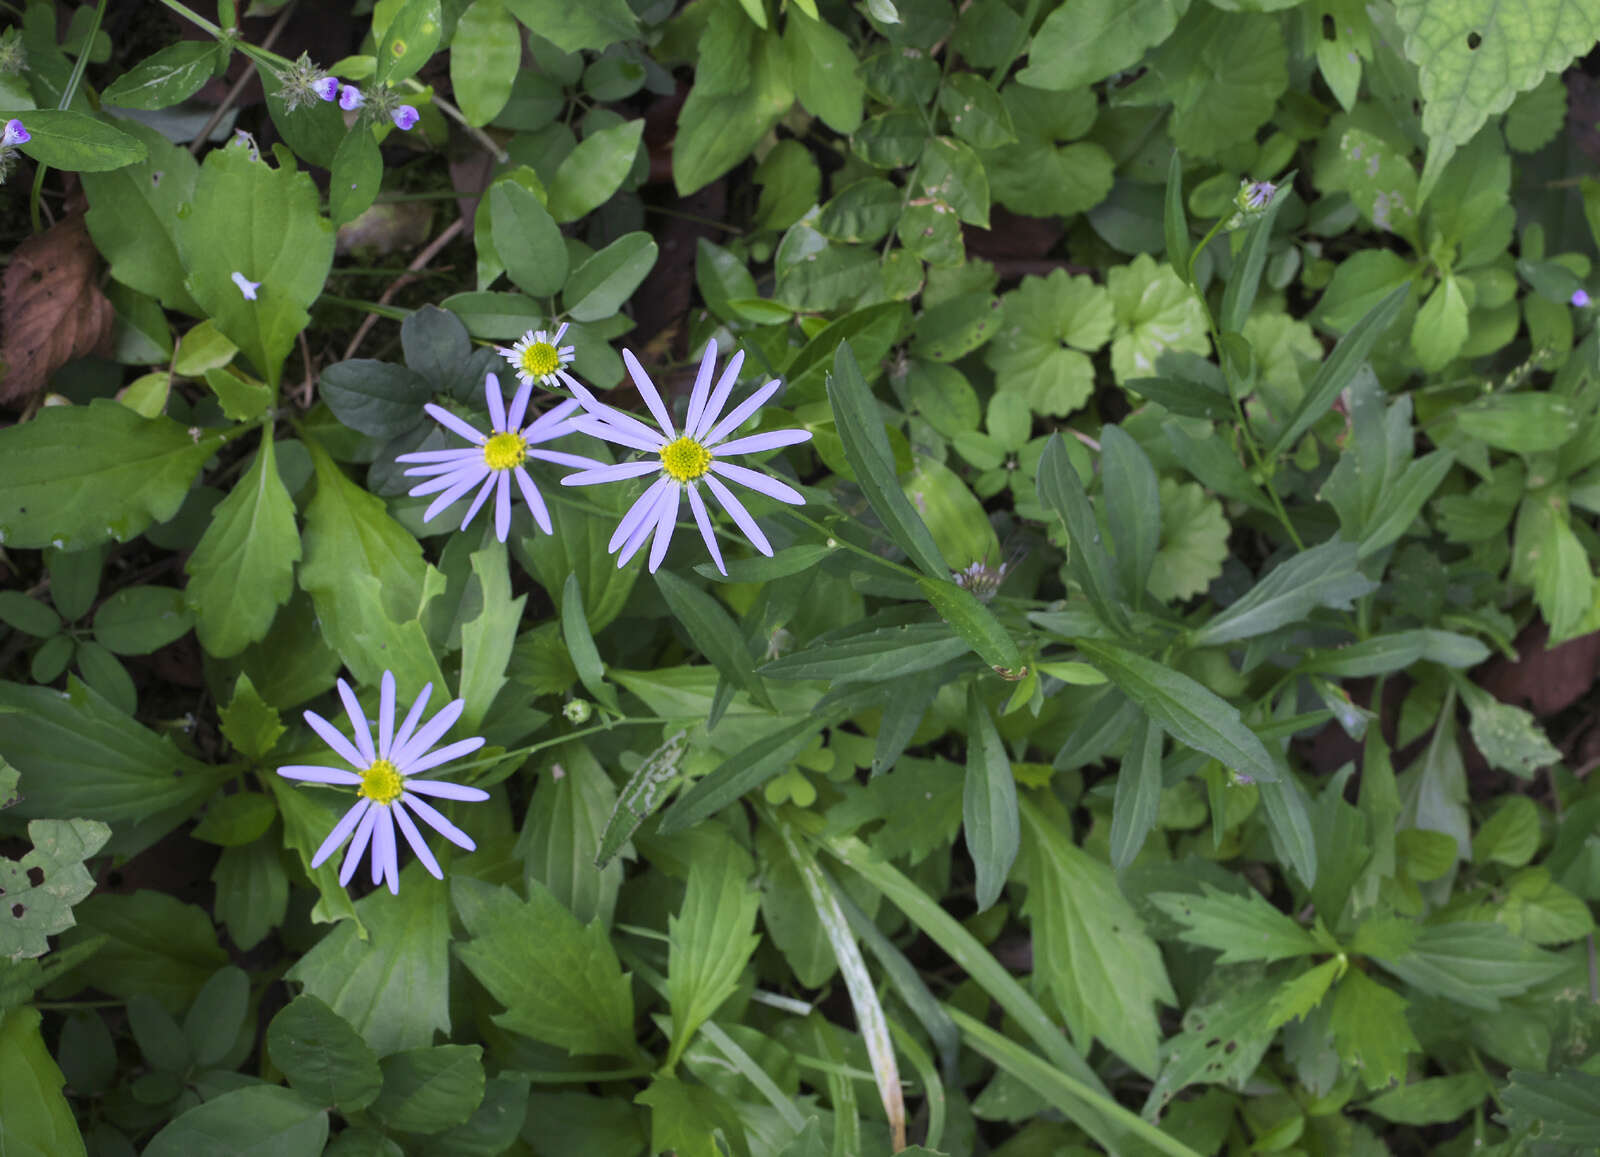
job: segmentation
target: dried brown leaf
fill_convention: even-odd
[[[71,359],[110,350],[115,311],[96,283],[97,255],[80,211],[69,215],[44,232],[19,244],[0,282],[0,355],[6,367],[0,382],[0,404],[19,407],[43,389],[51,374]]]

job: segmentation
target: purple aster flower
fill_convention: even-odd
[[[489,798],[485,790],[442,781],[409,778],[479,749],[485,742],[481,736],[462,740],[430,753],[430,748],[449,730],[464,710],[464,699],[454,700],[419,729],[418,725],[432,690],[431,683],[423,689],[397,731],[395,727],[396,685],[391,671],[382,675],[376,745],[366,716],[349,685],[341,678],[336,685],[353,728],[353,742],[319,714],[307,710],[303,718],[331,749],[356,770],[313,765],[287,765],[276,770],[287,779],[357,787],[358,800],[330,832],[309,862],[315,870],[355,834],[340,870],[340,885],[347,884],[366,849],[370,846],[372,883],[386,882],[391,893],[398,894],[398,863],[395,830],[397,825],[421,863],[436,878],[443,879],[441,868],[419,832],[411,813],[465,851],[475,850],[475,842],[422,797],[477,801]]]
[[[685,496],[712,559],[722,573],[726,571],[698,485],[703,483],[761,554],[772,556],[772,547],[750,514],[722,479],[741,484],[777,500],[798,505],[805,501],[797,490],[765,474],[722,459],[793,445],[811,439],[810,431],[790,428],[724,441],[767,402],[781,385],[777,379],[767,382],[726,415],[722,414],[737,380],[744,354],[736,353],[712,391],[717,344],[709,340],[691,395],[683,431],[676,429],[658,391],[631,351],[624,350],[624,362],[660,430],[604,403],[569,375],[562,378],[587,412],[571,422],[580,431],[651,456],[644,459],[585,470],[561,479],[563,485],[597,484],[658,474],[657,478],[624,515],[608,545],[622,567],[654,533],[648,568],[656,572],[670,545],[681,501]]]

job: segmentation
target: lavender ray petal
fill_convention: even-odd
[[[762,554],[771,557],[773,553],[772,547],[758,525],[739,499],[713,475],[708,474],[702,479],[726,511],[744,533],[749,540]]]
[[[310,868],[314,870],[322,865],[349,837],[370,807],[372,802],[369,798],[361,798],[352,806],[338,822],[315,852],[310,862]]]
[[[737,350],[725,368],[711,397],[700,419],[700,426],[694,431],[690,435],[703,441],[705,433],[715,424],[735,385],[744,359],[744,350]]]
[[[804,496],[786,484],[757,471],[730,463],[713,460],[710,469],[730,480],[734,481],[775,499],[792,504],[803,505],[805,501]]]
[[[782,382],[775,379],[757,390],[742,402],[716,424],[703,440],[708,447],[715,447],[719,440],[738,429],[742,424],[752,416],[777,392]]]

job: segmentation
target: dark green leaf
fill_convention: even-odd
[[[280,1086],[256,1085],[227,1092],[186,1111],[157,1133],[143,1151],[146,1157],[196,1157],[200,1154],[227,1154],[231,1157],[317,1157],[327,1140],[329,1129],[328,1113],[300,1093]]]
[[[200,89],[210,77],[216,65],[219,48],[217,42],[205,40],[181,40],[146,58],[104,89],[101,94],[104,103],[119,107],[147,110],[163,109],[183,101]]]
[[[568,253],[565,242],[555,221],[536,195],[514,180],[501,180],[490,189],[490,210],[495,250],[512,281],[527,294],[547,297],[560,290],[568,277]]]
[[[377,1057],[351,1025],[318,998],[308,994],[297,997],[274,1017],[266,1033],[266,1047],[273,1064],[283,1073],[292,1086],[320,1104],[336,1106],[346,1114],[362,1110],[376,1098],[383,1083]]]
[[[975,867],[978,911],[986,910],[996,902],[1016,858],[1020,840],[1016,785],[1007,753],[975,682],[967,690],[967,759],[963,798],[963,825],[966,845]]]
[[[369,1105],[372,1116],[392,1130],[426,1134],[437,1133],[465,1121],[483,1100],[485,1081],[481,1046],[449,1044],[403,1051],[383,1058],[381,1065],[383,1078],[381,1094]]]
[[[1358,551],[1356,545],[1335,538],[1296,555],[1277,567],[1245,594],[1190,637],[1192,646],[1211,646],[1258,636],[1286,625],[1304,622],[1315,607],[1349,610],[1352,600],[1365,596],[1379,586],[1356,570]]]
[[[56,169],[77,172],[99,172],[117,169],[143,161],[148,153],[142,141],[110,125],[106,120],[84,112],[32,109],[22,113],[32,139],[17,147],[35,160]]]
[[[100,605],[93,619],[94,638],[109,650],[120,655],[143,655],[162,648],[188,632],[193,624],[193,618],[186,605],[183,593],[173,588],[153,586],[135,586],[122,588]]]
[[[1117,774],[1110,838],[1111,865],[1120,871],[1134,861],[1155,825],[1159,809],[1162,780],[1161,754],[1164,737],[1161,728],[1142,714],[1135,724]]]
[[[747,692],[755,702],[770,709],[772,705],[760,676],[756,672],[743,635],[729,613],[715,598],[669,571],[660,571],[655,576],[656,582],[672,613],[683,627],[690,640],[730,683]]]

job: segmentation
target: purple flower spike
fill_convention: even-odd
[[[325,102],[332,102],[338,98],[342,84],[336,76],[328,76],[315,83],[312,87],[318,97]]]
[[[343,85],[339,91],[338,102],[342,110],[351,111],[359,108],[366,102],[363,95],[354,85]]]
[[[1570,302],[1572,306],[1579,308],[1586,308],[1590,306],[1592,300],[1589,294],[1585,290],[1580,288],[1571,295]]]
[[[27,131],[20,119],[13,118],[5,124],[3,136],[0,136],[0,147],[9,147],[28,142],[31,138],[31,134]]]
[[[419,111],[409,104],[402,104],[390,111],[390,115],[396,126],[403,131],[408,131],[415,126],[419,119]]]

